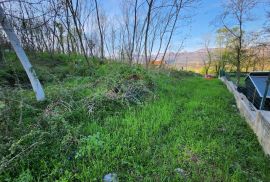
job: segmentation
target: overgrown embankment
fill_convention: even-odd
[[[99,64],[96,60],[90,69],[86,69],[78,57],[67,58],[64,54],[51,58],[46,55],[38,55],[34,64],[45,88],[47,98],[46,102],[37,103],[33,94],[24,80],[23,71],[18,67],[12,67],[7,64],[1,73],[0,102],[0,160],[0,181],[10,181],[14,180],[29,181],[45,180],[54,181],[100,181],[106,173],[116,173],[121,181],[177,181],[187,179],[191,181],[244,181],[250,179],[254,181],[270,181],[270,168],[269,164],[270,160],[264,154],[254,135],[245,122],[239,115],[232,96],[221,82],[217,80],[205,80],[188,73],[172,71],[166,71],[146,70],[139,66],[130,66],[118,63],[111,63]]]

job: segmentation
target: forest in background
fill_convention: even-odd
[[[69,55],[74,54],[84,55],[86,61],[89,67],[89,58],[92,57],[117,61],[126,62],[130,64],[145,64],[147,67],[155,62],[159,62],[158,67],[165,66],[178,69],[183,69],[189,67],[190,70],[208,74],[209,69],[211,73],[217,74],[221,68],[230,71],[243,72],[269,69],[269,12],[265,11],[266,20],[264,27],[258,30],[250,32],[245,30],[247,23],[257,21],[259,17],[256,17],[253,13],[253,9],[260,4],[265,4],[266,8],[270,4],[259,0],[233,0],[221,2],[220,3],[224,10],[214,18],[211,24],[217,30],[215,35],[202,35],[201,45],[202,49],[198,51],[195,59],[186,60],[190,56],[181,57],[184,43],[187,38],[188,32],[183,32],[183,27],[190,27],[190,22],[195,15],[196,10],[200,11],[201,0],[172,0],[168,1],[158,0],[135,0],[121,1],[119,13],[112,18],[105,10],[105,1],[93,0],[88,1],[70,0],[39,0],[33,1],[3,0],[1,3],[5,11],[6,16],[10,19],[18,37],[24,49],[29,52],[47,52],[51,54],[60,53]],[[2,51],[10,47],[9,42],[2,30],[0,33],[1,49]]]
[[[109,17],[103,8],[105,1],[92,0],[90,1],[68,0],[61,0],[17,1],[11,1],[5,1],[1,3],[5,10],[7,17],[11,19],[14,28],[25,50],[51,53],[74,54],[79,54],[84,55],[87,61],[89,57],[96,57],[133,63],[144,63],[147,65],[158,56],[164,58],[170,47],[174,35],[179,33],[181,26],[186,26],[190,15],[190,11],[196,4],[198,0],[184,0],[178,1],[174,0],[168,1],[156,0],[144,1],[146,0],[122,1],[121,6],[121,14],[117,17]],[[8,41],[2,31],[1,33],[1,41],[2,49],[8,46]],[[176,46],[180,49],[182,40],[178,40],[180,43]]]

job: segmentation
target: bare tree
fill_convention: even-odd
[[[122,1],[122,5],[123,21],[123,28],[121,28],[123,32],[124,35],[125,33],[124,42],[125,45],[124,45],[129,64],[131,64],[133,60],[134,56],[135,43],[137,35],[138,17],[138,0],[128,0],[126,1]]]
[[[88,66],[90,66],[89,59],[88,61],[87,53],[86,53],[82,38],[82,30],[79,30],[79,24],[78,20],[79,21],[77,16],[78,12],[77,14],[77,9],[79,1],[77,0],[76,1],[76,5],[74,10],[74,8],[73,1],[71,0],[66,0],[66,2],[69,8],[73,19],[79,40],[81,48],[83,52],[85,59],[87,62]]]
[[[166,44],[164,52],[161,60],[162,62],[163,63],[159,66],[162,66],[167,52],[169,46],[174,32],[175,30],[176,25],[180,14],[180,12],[186,3],[187,4],[188,4],[193,1],[191,0],[192,1],[188,0],[184,1],[186,0],[175,0],[173,6],[175,7],[174,18],[172,27],[170,31],[169,38]]]
[[[154,0],[146,0],[148,7],[146,19],[146,27],[145,31],[144,46],[145,61],[147,68],[149,65],[151,55],[148,55],[148,51],[147,46],[148,43],[149,29],[151,21],[151,15],[153,10],[153,6]]]
[[[208,75],[210,67],[212,66],[213,58],[214,57],[213,53],[210,49],[211,38],[210,36],[206,36],[203,41],[204,41],[203,43],[205,51],[206,51],[206,55],[201,55],[203,62],[205,73],[206,77]]]
[[[165,59],[167,53],[171,46],[174,35],[179,29],[180,22],[187,11],[179,12],[196,0],[131,0],[123,1],[126,5],[126,9],[123,13],[123,20],[113,21],[107,21],[107,17],[102,8],[103,1],[93,0],[94,1],[64,0],[36,0],[37,4],[31,3],[26,5],[26,1],[12,0],[14,1],[6,1],[11,8],[9,12],[16,14],[12,19],[15,28],[15,32],[21,42],[24,49],[31,49],[42,52],[47,50],[51,53],[83,54],[86,60],[89,55],[94,56],[100,56],[103,60],[108,52],[109,57],[114,59],[118,56],[121,61],[127,60],[130,63],[134,62],[139,63],[145,63],[148,65],[154,53],[158,52],[156,56],[160,55]],[[37,9],[41,10],[42,14],[37,13]],[[41,1],[45,3],[40,4]]]
[[[256,49],[258,52],[256,58],[258,59],[256,59],[257,61],[255,62],[254,60],[254,67],[256,67],[256,63],[258,64],[259,69],[263,71],[265,70],[267,65],[269,66],[270,62],[269,52],[270,53],[269,49],[269,45],[265,43],[259,43],[259,45],[257,45]]]
[[[243,28],[246,22],[253,20],[250,14],[252,10],[256,5],[257,4],[257,0],[227,0],[225,4],[223,5],[224,9],[223,13],[221,14],[220,19],[222,24],[234,38],[235,38],[236,42],[234,49],[236,53],[236,59],[237,79],[237,83],[238,85],[240,80],[241,64],[242,58],[244,47],[243,48],[244,38],[244,32]],[[233,27],[237,27],[237,31],[233,31]]]
[[[133,28],[132,43],[131,49],[130,62],[132,62],[133,58],[133,54],[135,45],[135,41],[137,29],[137,18],[138,20],[137,16],[138,0],[135,0],[134,11],[134,21],[133,25],[134,23]]]
[[[104,59],[104,37],[101,25],[100,17],[99,13],[99,9],[98,5],[97,0],[95,0],[96,14],[96,16],[98,24],[100,38],[101,48],[101,59]]]

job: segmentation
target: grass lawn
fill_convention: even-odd
[[[101,181],[104,175],[110,173],[116,173],[120,181],[249,181],[270,181],[270,158],[264,155],[255,135],[236,109],[233,97],[219,80],[206,80],[200,77],[183,75],[176,73],[170,75],[166,72],[147,71],[138,67],[130,67],[120,64],[112,64],[100,65],[91,76],[78,75],[74,76],[62,75],[63,79],[44,84],[48,100],[43,103],[36,103],[32,92],[26,89],[14,91],[10,90],[6,91],[2,88],[5,98],[0,98],[1,119],[0,166],[0,181],[95,181]],[[143,101],[136,100],[136,104],[123,104],[126,95],[132,91],[130,81],[136,82],[136,93],[145,89],[142,85],[151,85],[153,94],[150,99]],[[116,95],[115,86],[122,87],[127,85],[126,93]],[[14,99],[24,98],[23,107]],[[89,115],[92,107],[99,109]],[[111,99],[103,99],[109,95]],[[149,92],[141,92],[145,94]]]
[[[100,126],[90,122],[86,130],[94,136],[98,136],[97,140],[102,143],[96,151],[90,154],[76,163],[78,168],[82,170],[79,175],[81,180],[87,180],[91,175],[91,178],[99,179],[104,174],[111,172],[116,172],[123,181],[176,181],[187,178],[190,181],[270,181],[270,171],[269,158],[265,157],[261,148],[251,130],[240,116],[234,105],[233,95],[229,94],[224,85],[219,80],[212,80],[210,81],[199,78],[189,78],[181,80],[171,79],[165,77],[158,82],[161,88],[158,101],[150,103],[139,109],[130,110],[124,114],[124,117],[112,117],[107,119],[104,125]],[[180,175],[174,170],[178,168],[183,169],[185,175]]]

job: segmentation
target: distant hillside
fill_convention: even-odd
[[[186,69],[199,70],[203,65],[203,59],[207,59],[207,53],[205,49],[200,49],[192,52],[190,52],[184,51],[186,52],[177,53],[171,52],[166,55],[165,59],[167,64],[168,64],[177,68],[178,69]],[[213,48],[209,50],[212,51],[216,50],[217,49]],[[160,55],[158,59],[160,59],[162,54],[160,54]]]
[[[165,58],[167,64],[177,68],[178,69],[186,69],[190,70],[199,71],[203,66],[203,59],[207,60],[207,53],[206,49],[201,49],[191,52],[187,52],[187,51],[179,53],[178,54],[173,52],[168,53],[166,57]],[[270,46],[263,48],[259,46],[260,47],[253,47],[249,49],[251,51],[261,57],[270,57]],[[213,52],[217,52],[217,49],[219,48],[210,48],[210,51]]]

